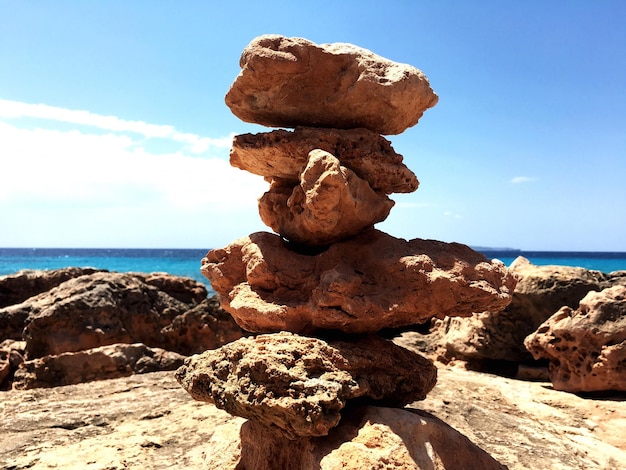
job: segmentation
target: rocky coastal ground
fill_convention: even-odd
[[[204,462],[217,448],[209,444],[217,428],[242,419],[234,417],[210,404],[190,400],[188,395],[177,383],[172,372],[156,372],[115,379],[53,388],[3,392],[0,404],[0,468],[13,470],[50,468],[107,470],[136,469],[204,468]],[[438,383],[426,399],[409,406],[429,413],[451,425],[512,470],[539,469],[626,469],[626,443],[623,432],[626,427],[626,403],[624,395],[590,399],[552,389],[550,383],[522,381],[466,370],[458,364],[439,367]]]
[[[30,359],[24,350],[29,337],[23,336],[28,320],[39,314],[36,305],[66,305],[67,316],[81,317],[98,298],[99,309],[92,315],[95,323],[106,310],[139,315],[157,287],[147,288],[139,298],[130,294],[137,289],[121,281],[149,279],[188,303],[163,329],[166,338],[186,338],[186,348],[211,349],[240,337],[242,333],[195,282],[161,275],[134,275],[126,273],[104,273],[117,283],[118,290],[102,289],[96,297],[85,297],[89,291],[107,284],[91,270],[73,269],[22,273],[0,278],[0,298],[6,305],[0,309],[0,328],[15,330],[18,317],[22,323],[19,340],[4,340],[0,353],[1,364],[9,368],[11,356],[16,369],[10,369],[10,378],[19,369],[29,370],[30,386],[0,391],[0,469],[90,468],[96,469],[202,467],[217,447],[209,444],[217,429],[240,421],[211,404],[193,401],[174,379],[174,370],[151,372],[150,366],[134,370],[126,362],[155,364],[150,348],[121,343]],[[457,327],[466,330],[471,322],[473,334],[455,334],[456,322],[445,319],[402,332],[388,331],[396,344],[422,353],[434,360],[438,370],[438,382],[425,400],[409,404],[444,421],[511,469],[541,468],[560,469],[620,469],[626,467],[626,395],[618,390],[581,394],[555,390],[549,379],[548,362],[528,358],[503,360],[504,355],[523,347],[518,335],[506,334],[494,335],[493,322],[474,322],[472,316]],[[557,304],[576,306],[589,290],[595,292],[623,283],[625,272],[607,274],[577,268],[535,266],[520,258],[510,269],[520,278],[512,304],[498,319],[500,332],[513,331],[509,325],[545,322],[535,307],[558,310]],[[52,363],[66,357],[67,373],[50,374],[50,367],[32,367],[29,363]],[[86,369],[76,369],[72,357],[91,357],[81,364],[101,365],[85,376]],[[94,286],[71,294],[76,278],[85,276],[82,283]],[[60,385],[69,375],[82,384]],[[138,339],[119,321],[133,345]],[[102,367],[102,358],[107,358],[115,367]],[[144,354],[139,357],[123,352],[132,350]],[[182,358],[194,352],[179,350]],[[124,301],[134,297],[132,308]],[[101,362],[92,360],[96,352]],[[624,377],[616,371],[612,377]]]

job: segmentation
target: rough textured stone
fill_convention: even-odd
[[[393,62],[354,45],[341,43],[319,45],[302,38],[289,38],[277,35],[266,35],[255,38],[244,50],[240,60],[241,71],[225,97],[226,103],[235,115],[245,121],[273,127],[295,127],[300,125],[316,127],[355,128],[366,128],[381,134],[398,134],[417,123],[424,111],[437,103],[438,98],[431,88],[423,72],[409,65]]]
[[[176,316],[162,331],[169,349],[177,352],[186,356],[217,348],[224,344],[234,341],[242,337],[243,332],[231,316],[220,307],[219,302],[215,297],[210,297],[181,315]]]
[[[461,244],[416,239],[409,241],[398,239],[377,230],[368,230],[348,240],[334,244],[318,255],[300,254],[291,250],[278,235],[261,232],[237,240],[225,248],[210,251],[202,262],[202,271],[210,280],[225,310],[231,313],[243,329],[254,332],[290,331],[299,332],[317,329],[335,329],[347,332],[375,332],[385,328],[422,323],[432,317],[471,315],[475,311],[500,310],[510,302],[515,280],[500,261],[489,261],[482,255]]]
[[[290,445],[285,445],[284,439],[271,433],[253,421],[241,423],[232,421],[216,430],[211,442],[220,446],[220,451],[208,456],[206,468],[261,470],[267,469],[267,463],[272,461],[272,468],[287,470],[333,470],[337,469],[356,470],[445,470],[472,469],[490,470],[506,468],[460,433],[431,414],[422,411],[368,406],[350,410],[337,428],[333,429],[326,439],[314,438],[302,438]]]
[[[185,357],[179,354],[163,350],[159,348],[149,348],[142,343],[134,344],[115,344],[83,351],[49,356],[23,362],[14,374],[13,389],[47,388],[108,379],[162,370],[173,370],[181,366]]]
[[[152,347],[164,347],[166,340],[162,331],[176,316],[186,312],[190,307],[130,274],[110,273],[95,273],[69,280],[50,291],[30,299],[18,306],[30,312],[29,322],[24,331],[24,339],[27,343],[26,352],[29,359],[89,349],[109,344],[140,342]]]
[[[544,358],[550,360],[550,378],[555,389],[573,392],[608,391],[613,390],[626,391],[626,286],[616,286],[597,292],[589,292],[580,302],[579,308],[575,310],[569,307],[564,307],[542,324],[537,331],[530,335],[525,341],[526,346],[536,359]]]
[[[133,272],[128,274],[132,275],[149,285],[153,286],[175,299],[186,304],[195,305],[200,303],[206,300],[208,293],[206,287],[201,283],[191,278],[180,276],[175,276],[164,272],[145,273]]]
[[[0,342],[0,390],[6,390],[11,388],[14,374],[17,369],[24,361],[24,354],[26,343],[23,341],[17,341],[8,339]]]
[[[288,240],[295,243],[312,246],[322,246],[351,237],[381,221],[385,220],[394,204],[386,195],[374,191],[365,180],[361,179],[350,170],[340,165],[339,160],[327,152],[318,149],[310,152],[308,162],[300,177],[300,184],[294,187],[273,185],[259,200],[259,212],[264,223]]]
[[[519,279],[510,305],[500,312],[491,311],[479,313],[469,318],[447,318],[438,326],[446,332],[443,340],[450,356],[472,360],[504,360],[518,362],[532,360],[531,356],[524,346],[524,339],[563,306],[576,308],[579,302],[589,291],[602,289],[617,281],[607,274],[583,268],[562,266],[535,266],[523,257],[519,257],[509,266],[509,271]]]
[[[61,468],[66,469],[162,469],[187,468],[228,469],[229,445],[237,447],[244,418],[233,417],[209,404],[192,400],[176,381],[172,372],[157,372],[109,380],[45,389],[3,391],[0,399],[0,468],[27,469]],[[545,382],[523,382],[461,369],[442,367],[438,373],[438,383],[425,400],[412,405],[444,420],[511,470],[544,469],[594,469],[621,470],[626,468],[626,442],[623,437],[626,421],[626,402],[618,396],[590,399],[554,390]],[[222,456],[225,465],[211,465],[211,461]],[[231,423],[232,434],[224,434],[221,429]]]
[[[96,272],[108,272],[105,270],[100,270],[92,268],[66,267],[66,268],[51,270],[23,270],[16,273],[4,276],[0,276],[0,308],[15,304],[21,303],[29,298],[49,290],[70,279],[87,274],[92,274]],[[0,338],[7,337],[0,327]]]
[[[234,415],[252,419],[293,439],[299,436],[323,436],[338,423],[347,401],[359,398],[397,406],[401,406],[424,398],[436,383],[436,370],[432,362],[389,341],[371,336],[351,341],[325,341],[285,332],[249,338],[243,338],[213,351],[190,357],[176,374],[181,385],[197,400],[210,402]]]
[[[376,133],[363,129],[353,129],[347,130],[298,127],[292,131],[281,129],[266,133],[235,135],[230,155],[231,165],[249,172],[269,178],[282,179],[296,184],[303,167],[306,165],[309,152],[314,149],[320,149],[330,153],[340,160],[341,164],[355,172],[357,176],[367,181],[373,189],[387,194],[414,192],[418,187],[419,183],[413,172],[404,164],[402,155],[396,153],[388,140]]]

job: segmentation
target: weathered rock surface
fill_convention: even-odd
[[[367,406],[353,409],[345,413],[340,425],[331,431],[327,438],[300,438],[291,445],[286,445],[281,437],[268,432],[265,428],[252,421],[242,423],[232,421],[216,429],[210,443],[220,447],[219,452],[208,455],[206,468],[230,470],[241,468],[248,470],[266,470],[268,462],[272,462],[272,468],[291,470],[323,470],[346,469],[353,470],[386,469],[445,470],[473,468],[485,470],[506,468],[460,433],[431,414],[424,411]]]
[[[436,383],[436,369],[431,361],[385,340],[372,336],[351,341],[323,340],[283,332],[241,339],[213,351],[208,351],[188,358],[176,374],[178,380],[194,399],[210,402],[236,416],[248,418],[291,439],[303,436],[324,436],[340,421],[342,410],[348,401],[358,398],[394,406],[401,406],[424,398]]]
[[[241,71],[225,97],[225,101],[233,113],[244,121],[274,127],[290,127],[303,126],[337,128],[365,128],[380,134],[399,134],[417,123],[424,111],[437,103],[438,98],[431,88],[423,72],[409,65],[394,62],[354,45],[341,43],[319,45],[302,38],[289,38],[277,35],[265,35],[256,38],[244,49],[240,61]]]
[[[324,150],[339,159],[342,165],[354,171],[356,175],[367,181],[374,190],[387,194],[414,192],[418,187],[419,183],[414,173],[404,164],[402,155],[396,153],[388,140],[376,133],[363,129],[351,129],[347,130],[298,127],[291,131],[280,129],[266,133],[235,135],[230,155],[230,162],[233,166],[264,177],[285,180],[295,185],[299,180],[299,176],[307,162],[309,152],[314,149]]]
[[[259,200],[259,212],[264,223],[291,242],[311,246],[322,246],[351,237],[381,221],[385,220],[394,204],[385,194],[375,192],[366,181],[360,178],[353,172],[340,164],[339,160],[329,153],[316,148],[310,152],[308,162],[300,177],[300,183],[294,187],[274,185]]]
[[[434,317],[471,315],[475,311],[502,310],[510,301],[516,281],[501,262],[488,260],[465,245],[418,239],[406,241],[372,229],[345,241],[336,243],[317,255],[300,254],[291,250],[278,235],[261,232],[239,239],[225,248],[210,251],[202,262],[202,271],[219,294],[222,306],[244,330],[255,332],[293,331],[298,332],[319,329],[335,329],[350,333],[379,331],[384,328],[416,324]]]
[[[17,341],[8,339],[0,342],[0,390],[5,390],[10,389],[15,371],[24,361],[24,356],[26,343],[22,341]]]
[[[30,311],[29,322],[25,328],[23,338],[27,343],[26,352],[29,359],[89,349],[109,344],[140,342],[152,347],[163,347],[165,340],[162,329],[171,323],[175,316],[185,313],[189,309],[188,305],[145,283],[133,275],[116,273],[96,273],[69,280],[50,291],[11,308]]]
[[[29,298],[49,290],[70,279],[87,274],[92,274],[96,272],[106,272],[108,271],[91,268],[69,267],[65,268],[52,270],[23,270],[11,275],[0,276],[0,308],[15,304],[21,303]],[[0,338],[8,337],[0,328]]]
[[[472,360],[503,360],[516,362],[531,361],[532,357],[524,346],[524,339],[563,306],[576,308],[579,302],[589,291],[602,289],[615,282],[611,276],[604,273],[583,268],[563,266],[535,266],[523,257],[518,257],[510,266],[509,271],[519,279],[510,304],[502,312],[486,311],[469,318],[447,318],[438,326],[446,332],[443,340],[450,356]]]
[[[219,455],[226,455],[229,443],[219,439],[223,424],[235,423],[231,441],[239,441],[242,419],[234,417],[210,404],[192,400],[176,381],[172,372],[157,372],[103,381],[53,388],[3,392],[0,401],[0,468],[40,470],[48,468],[83,469],[87,468],[119,470],[136,468],[156,470],[178,468],[212,468],[206,464]],[[621,470],[626,467],[626,443],[622,437],[626,425],[626,402],[623,397],[587,399],[554,390],[546,382],[523,382],[465,370],[442,367],[438,373],[438,383],[425,400],[413,405],[445,421],[512,470],[526,470],[530,468],[571,470],[588,469]]]
[[[162,331],[165,338],[164,344],[171,350],[186,356],[199,353],[209,349],[214,349],[241,338],[244,333],[235,322],[232,316],[221,308],[217,299],[213,296],[204,300],[181,315],[176,316],[169,325],[165,326]]]
[[[174,370],[183,364],[185,356],[158,348],[150,348],[140,343],[133,344],[115,344],[87,350],[48,356],[23,362],[20,367],[16,370],[13,382],[13,389],[27,389],[47,387],[54,387],[114,378],[163,370]]]
[[[616,286],[597,292],[589,292],[580,302],[579,308],[575,310],[569,307],[563,307],[539,327],[537,331],[527,337],[524,344],[537,360],[541,358],[550,360],[549,368],[551,381],[556,389],[573,392],[609,391],[613,390],[626,391],[626,286]]]

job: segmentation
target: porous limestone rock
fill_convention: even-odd
[[[22,341],[17,341],[9,339],[0,342],[0,390],[5,390],[10,389],[15,370],[24,362],[24,351],[26,343]]]
[[[352,44],[339,43],[318,45],[304,38],[289,38],[278,35],[265,35],[256,38],[244,49],[240,61],[241,71],[228,92],[225,99],[227,105],[235,115],[244,121],[274,127],[295,127],[300,125],[316,127],[355,128],[366,128],[380,134],[399,134],[417,123],[424,111],[437,103],[438,98],[431,88],[424,73],[412,66],[391,61]]]
[[[0,276],[0,308],[15,304],[21,303],[29,298],[49,290],[70,279],[91,273],[108,271],[91,268],[68,267],[54,270],[22,270],[16,273],[3,276]],[[2,335],[0,328],[0,337],[7,337]]]
[[[334,339],[328,341],[282,332],[237,340],[218,349],[190,357],[176,373],[177,379],[195,400],[210,402],[234,415],[251,419],[291,439],[303,436],[324,436],[340,421],[342,410],[348,401],[358,398],[395,406],[401,406],[424,398],[436,383],[436,369],[430,360],[396,345],[390,341],[372,336],[343,341]]]
[[[291,131],[281,129],[265,133],[239,135],[234,137],[230,158],[231,166],[271,179],[281,179],[296,184],[303,169],[307,162],[309,152],[314,149],[320,149],[328,152],[340,160],[341,164],[355,172],[357,176],[367,181],[374,190],[387,194],[414,192],[418,187],[419,183],[414,173],[404,164],[402,155],[396,153],[388,140],[376,133],[363,129],[325,129],[305,127],[298,127]]]
[[[217,348],[224,344],[234,341],[242,337],[244,333],[231,316],[221,308],[217,299],[213,296],[204,300],[184,313],[175,317],[170,324],[164,327],[162,331],[165,339],[164,343],[168,349],[186,356]]]
[[[517,362],[533,360],[524,346],[524,339],[563,306],[576,308],[580,300],[590,291],[610,286],[614,281],[611,276],[601,272],[578,267],[558,266],[535,266],[524,257],[519,257],[509,266],[509,271],[518,278],[511,303],[503,310],[498,312],[492,311],[481,312],[469,318],[447,318],[438,327],[445,331],[443,342],[450,356],[475,361],[486,360],[503,360]]]
[[[266,470],[268,462],[272,462],[272,467],[287,470],[333,470],[337,469],[356,470],[451,470],[466,469],[499,470],[507,468],[456,430],[431,414],[425,411],[368,406],[347,410],[339,424],[326,438],[303,437],[285,446],[284,438],[271,432],[252,420],[245,422],[233,420],[217,428],[209,443],[219,451],[208,454],[205,468],[212,469],[234,470],[240,468],[248,470]]]
[[[36,388],[47,388],[108,379],[163,370],[173,370],[181,366],[185,357],[177,353],[163,350],[159,348],[150,348],[142,343],[134,344],[115,344],[77,352],[64,353],[26,361],[16,370],[13,382],[13,388],[21,390]]]
[[[147,284],[132,274],[112,273],[95,273],[68,280],[48,292],[32,298],[21,304],[11,307],[30,311],[29,321],[24,331],[23,339],[27,342],[26,353],[29,359],[83,350],[116,343],[131,343],[140,342],[152,347],[162,347],[166,341],[162,329],[171,323],[175,316],[185,313],[190,306]]]
[[[279,236],[264,232],[258,232],[237,240],[224,248],[210,251],[202,261],[201,269],[219,295],[222,306],[244,330],[255,332],[271,332],[284,330],[300,332],[318,329],[335,329],[350,333],[378,331],[385,328],[422,323],[432,317],[442,317],[446,315],[466,316],[478,311],[501,311],[510,301],[516,281],[499,260],[490,261],[465,245],[417,239],[407,242],[371,228],[348,240],[336,243],[318,254],[299,253],[292,250]]]
[[[549,359],[550,378],[555,389],[573,392],[618,391],[626,391],[626,286],[614,286],[598,292],[589,292],[580,302],[579,308],[575,310],[569,307],[563,307],[539,327],[537,331],[527,337],[524,343],[535,359]]]
[[[341,165],[339,160],[329,153],[316,148],[310,152],[308,162],[300,177],[300,183],[294,187],[274,185],[259,200],[259,210],[261,218],[265,224],[290,241],[299,244],[313,246],[321,246],[345,239],[371,227],[376,223],[385,220],[395,203],[384,194],[375,192],[366,181],[356,176],[354,172]]]

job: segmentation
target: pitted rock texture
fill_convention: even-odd
[[[291,242],[312,246],[322,246],[348,238],[386,219],[395,202],[383,194],[375,192],[365,180],[361,179],[350,170],[340,165],[340,161],[328,152],[317,149],[310,152],[308,162],[300,177],[300,183],[294,187],[274,185],[259,200],[259,212],[264,223]]]
[[[51,270],[23,270],[16,273],[4,276],[0,276],[0,308],[15,304],[21,303],[29,298],[49,290],[70,279],[87,274],[92,274],[96,272],[108,272],[105,270],[100,270],[92,268],[66,267],[66,268]],[[4,333],[4,329],[0,327],[0,339],[9,337]]]
[[[431,414],[424,411],[367,406],[350,410],[335,429],[324,439],[312,437],[301,438],[290,445],[286,445],[283,438],[271,433],[253,421],[241,422],[234,420],[216,429],[210,444],[216,451],[207,456],[206,468],[228,470],[267,470],[267,462],[272,462],[272,468],[287,470],[333,470],[337,469],[354,470],[451,470],[466,469],[499,470],[507,468],[463,435]]]
[[[318,329],[335,329],[350,333],[375,332],[385,328],[418,324],[434,317],[470,315],[474,312],[503,309],[511,301],[515,280],[500,261],[488,261],[484,256],[461,244],[417,239],[406,241],[373,229],[363,232],[348,240],[336,243],[318,254],[302,254],[294,251],[277,235],[261,232],[240,239],[223,248],[210,251],[202,261],[202,271],[219,294],[222,306],[244,330],[255,332],[293,331],[300,332]]]
[[[108,379],[163,370],[174,370],[182,365],[185,356],[158,348],[150,348],[142,343],[134,344],[114,344],[83,351],[54,355],[23,362],[20,367],[16,370],[13,382],[13,389],[20,390],[36,388],[47,388]]]
[[[230,156],[231,166],[271,179],[286,180],[294,185],[298,182],[299,176],[307,162],[309,152],[314,149],[320,149],[328,152],[340,160],[341,164],[355,172],[357,176],[367,181],[374,190],[387,194],[396,193],[409,193],[417,190],[419,183],[414,173],[404,164],[402,155],[396,153],[388,140],[376,133],[363,129],[325,129],[305,127],[298,127],[292,131],[281,129],[265,133],[239,135],[234,138]]]
[[[282,332],[250,338],[243,338],[213,351],[208,351],[188,358],[176,374],[177,379],[195,400],[210,402],[234,415],[251,419],[291,439],[301,436],[324,436],[340,421],[342,410],[348,401],[359,398],[395,406],[401,406],[425,398],[436,382],[436,369],[431,361],[385,340],[373,336],[343,341],[333,340],[328,341]]]
[[[437,103],[438,98],[431,88],[423,72],[410,65],[393,62],[358,46],[342,43],[318,45],[304,38],[289,38],[277,35],[266,35],[255,38],[244,50],[240,60],[241,71],[225,97],[226,103],[234,114],[244,121],[274,127],[295,127],[300,125],[316,127],[355,128],[366,128],[381,134],[399,134],[417,123],[424,111]]]
[[[626,286],[614,286],[599,292],[589,292],[580,302],[579,308],[575,310],[569,307],[564,307],[542,324],[536,332],[528,336],[524,343],[535,359],[549,359],[550,378],[555,389],[573,392],[618,391],[626,391]]]
[[[140,342],[150,346],[161,347],[167,341],[161,329],[171,323],[175,317],[186,312],[190,306],[145,283],[134,275],[114,273],[94,273],[69,280],[48,292],[32,298],[9,309],[27,309],[30,313],[29,321],[24,330],[23,339],[27,342],[26,353],[29,359],[66,352],[73,352],[116,343],[131,343]]]
[[[447,318],[439,326],[445,333],[443,341],[450,356],[471,360],[505,360],[515,362],[528,361],[533,359],[524,346],[524,339],[563,306],[576,308],[579,302],[589,291],[602,289],[618,282],[620,278],[597,271],[577,267],[559,266],[535,266],[524,257],[518,257],[509,268],[509,272],[519,279],[510,305],[500,312],[482,312],[468,318]]]

